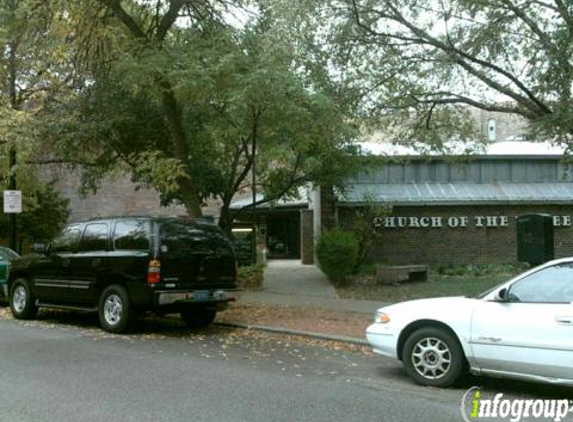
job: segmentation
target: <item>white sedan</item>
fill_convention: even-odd
[[[552,261],[530,270],[475,298],[453,297],[416,300],[383,307],[377,311],[374,323],[367,328],[366,337],[376,353],[401,360],[409,376],[419,384],[433,386],[446,387],[455,383],[466,370],[476,374],[513,378],[573,386],[573,257]]]

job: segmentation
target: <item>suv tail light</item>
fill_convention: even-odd
[[[161,282],[161,265],[159,260],[151,260],[148,267],[147,282],[149,284],[156,284]]]

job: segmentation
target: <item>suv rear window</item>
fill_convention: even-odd
[[[149,237],[150,231],[150,226],[149,222],[141,220],[127,220],[123,221],[117,221],[115,225],[113,237],[114,250],[149,250],[150,246],[150,241]]]
[[[161,240],[161,244],[171,255],[184,255],[190,252],[211,252],[216,251],[220,254],[232,254],[232,250],[229,239],[219,227],[215,225],[191,220],[178,220],[174,219],[162,223],[160,231]]]

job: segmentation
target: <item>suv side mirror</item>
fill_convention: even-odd
[[[32,245],[32,251],[39,254],[46,254],[47,250],[47,246],[44,244],[40,243],[36,243]]]

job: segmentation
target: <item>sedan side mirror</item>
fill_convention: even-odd
[[[495,300],[499,302],[507,302],[508,300],[508,288],[504,288],[500,290],[499,290],[496,295]]]
[[[39,254],[46,254],[47,250],[47,246],[44,244],[40,243],[36,243],[32,245],[32,251]]]

